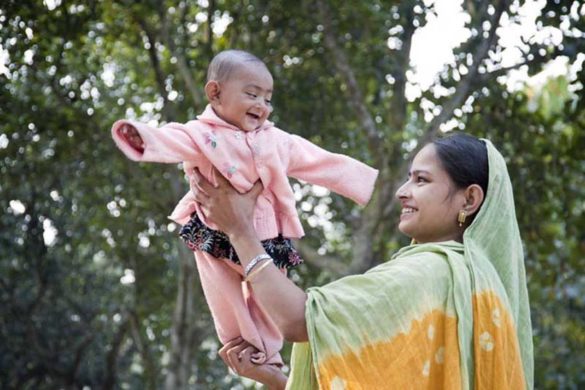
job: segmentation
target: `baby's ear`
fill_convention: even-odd
[[[218,82],[214,80],[211,80],[206,83],[205,87],[205,91],[208,101],[213,104],[215,103],[219,103],[220,90],[220,86]]]

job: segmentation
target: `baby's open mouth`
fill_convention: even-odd
[[[253,113],[248,113],[246,114],[254,118],[255,119],[259,119],[260,117],[260,116]]]

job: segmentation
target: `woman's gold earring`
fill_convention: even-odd
[[[464,210],[460,210],[458,214],[458,219],[457,219],[459,223],[459,227],[462,227],[466,220],[466,211]]]

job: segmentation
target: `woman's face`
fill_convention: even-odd
[[[444,169],[436,153],[435,146],[429,143],[415,156],[410,169],[408,181],[399,188],[396,195],[402,205],[399,226],[399,230],[419,243],[448,241],[449,240],[462,241],[463,228],[458,226],[457,217],[458,213],[465,205],[465,189],[456,189],[450,177]]]

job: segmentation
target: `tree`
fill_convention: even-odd
[[[176,226],[163,218],[187,189],[176,166],[138,165],[126,160],[113,146],[108,130],[114,120],[128,116],[163,122],[193,119],[204,107],[202,88],[207,64],[217,51],[237,46],[263,57],[275,77],[274,121],[282,128],[307,137],[329,149],[349,154],[381,169],[374,199],[363,210],[334,195],[323,195],[303,183],[295,183],[307,236],[298,243],[307,264],[291,275],[302,286],[318,284],[347,274],[361,272],[386,259],[406,240],[395,231],[397,209],[393,194],[405,175],[409,158],[427,139],[451,127],[492,139],[509,159],[527,257],[536,341],[538,387],[577,387],[585,381],[580,369],[584,363],[583,268],[579,261],[585,249],[582,201],[584,127],[582,54],[585,9],[576,1],[548,1],[538,19],[537,34],[554,31],[554,39],[524,38],[515,64],[504,64],[502,54],[507,48],[498,28],[506,23],[520,23],[520,2],[463,0],[469,38],[454,50],[454,57],[430,87],[411,97],[413,39],[438,10],[430,1],[348,3],[332,1],[243,1],[217,0],[194,3],[182,1],[88,1],[80,3],[56,1],[8,1],[0,7],[0,45],[9,57],[0,68],[0,157],[0,203],[6,212],[0,217],[0,387],[37,387],[228,388],[240,380],[226,375],[225,367],[214,357],[217,343],[191,256],[176,237]],[[559,57],[574,65],[578,73],[550,81],[545,87],[509,90],[504,79],[519,69],[534,74]]]

